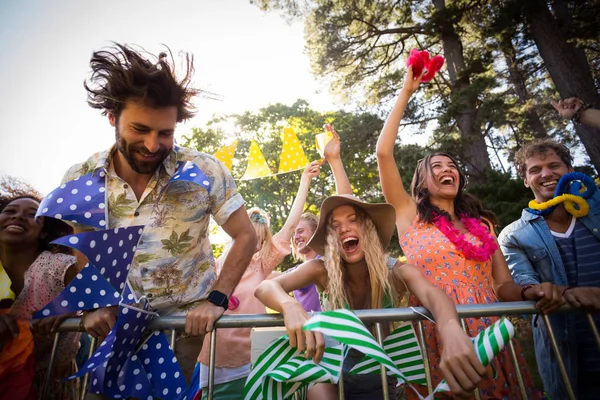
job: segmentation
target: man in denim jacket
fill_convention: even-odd
[[[592,199],[588,200],[590,208],[586,216],[575,218],[561,204],[547,216],[536,215],[525,208],[520,219],[507,226],[499,235],[499,242],[515,281],[522,285],[533,285],[545,282],[551,282],[558,286],[566,302],[575,307],[597,312],[600,308],[600,237],[600,192],[596,192]],[[597,398],[600,394],[600,351],[594,342],[590,326],[582,313],[574,312],[567,314],[552,314],[550,319],[573,390],[578,399]],[[531,188],[538,203],[552,199],[559,179],[565,174],[573,171],[571,154],[565,146],[549,139],[541,139],[523,147],[515,156],[515,163],[519,174],[524,180],[525,186]],[[554,354],[546,325],[541,322],[534,324],[535,350],[539,369],[546,390],[552,399],[565,399],[569,397]],[[600,322],[599,314],[594,314],[596,325]]]

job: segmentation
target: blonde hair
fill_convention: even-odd
[[[309,212],[305,212],[300,216],[300,221],[304,221],[308,223],[311,227],[312,233],[313,233],[317,230],[319,220],[317,216]],[[294,236],[293,234],[290,240],[293,258],[297,261],[304,261],[305,259],[303,254],[299,253],[298,249],[295,243]]]
[[[371,293],[370,309],[383,308],[386,293],[392,302],[391,306],[396,306],[398,302],[398,295],[395,289],[390,283],[391,275],[386,262],[387,258],[378,235],[376,227],[370,217],[360,208],[353,206],[359,226],[359,239],[365,255],[365,260],[368,270]],[[328,277],[328,284],[326,290],[328,296],[329,308],[334,309],[348,307],[355,309],[356,307],[347,294],[345,282],[346,267],[345,262],[341,256],[344,251],[342,244],[332,226],[332,214],[327,219],[327,230],[324,262]]]
[[[255,207],[251,207],[247,212],[257,236],[257,242],[261,244],[261,248],[258,253],[261,258],[269,254],[273,248],[272,235],[270,229],[270,216],[262,209]],[[219,259],[219,261],[225,260],[233,242],[229,242]]]

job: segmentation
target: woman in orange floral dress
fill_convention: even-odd
[[[538,300],[536,306],[543,312],[548,312],[562,305],[562,298],[556,287],[549,283],[525,287],[518,286],[513,280],[504,258],[498,247],[496,237],[492,228],[497,221],[493,213],[483,207],[477,199],[463,191],[467,180],[449,154],[436,153],[426,157],[417,164],[411,187],[412,197],[405,190],[394,157],[394,147],[401,118],[410,97],[418,88],[422,77],[413,77],[412,67],[408,67],[404,84],[394,108],[388,118],[377,143],[377,157],[381,183],[386,200],[396,207],[396,223],[401,246],[407,258],[407,262],[420,267],[431,282],[443,290],[458,304],[494,303],[500,300],[505,301]],[[492,362],[494,373],[488,370],[488,376],[482,378],[478,388],[481,399],[522,399],[515,368],[506,348]],[[434,389],[442,378],[442,371],[453,366],[440,364],[440,342],[432,323],[425,322],[426,345]],[[528,399],[539,399],[539,393],[534,386],[520,348],[514,341],[520,369],[523,376]],[[498,317],[466,318],[468,334],[474,336],[498,319]],[[409,305],[416,306],[421,305],[415,297],[411,296]],[[409,399],[417,397],[412,393],[407,393]],[[425,395],[426,388],[420,387]]]

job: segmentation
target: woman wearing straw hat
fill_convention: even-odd
[[[411,265],[399,263],[388,268],[384,251],[391,239],[394,230],[395,218],[394,206],[386,203],[374,204],[366,203],[351,195],[330,196],[323,202],[318,227],[308,245],[324,258],[307,261],[293,272],[263,282],[254,293],[265,305],[282,313],[291,345],[305,351],[308,357],[313,357],[316,363],[321,360],[325,346],[322,334],[301,330],[309,316],[303,307],[286,293],[312,283],[317,286],[322,295],[324,311],[346,307],[352,309],[372,309],[397,306],[399,295],[407,289],[417,296],[434,315],[439,333],[444,343],[442,370],[454,394],[465,395],[476,386],[485,370],[476,357],[472,344],[460,326],[454,304],[446,294],[429,283],[420,271]],[[344,387],[346,399],[382,399],[381,379],[376,375],[351,376],[346,373],[362,357],[351,352],[344,363]],[[309,393],[310,398],[328,399],[337,397],[337,388],[330,384],[317,384]]]

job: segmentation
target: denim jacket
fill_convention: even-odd
[[[499,243],[515,281],[520,285],[537,284],[544,282],[551,282],[560,286],[568,286],[567,275],[556,243],[544,218],[523,209],[521,218],[504,228],[499,237]],[[536,358],[541,376],[546,390],[552,399],[563,399],[568,397],[547,330],[546,325],[540,320],[533,328]],[[550,315],[550,320],[573,389],[577,394],[577,352],[575,332],[575,321],[573,315],[563,313]],[[588,202],[591,207],[587,216],[579,219],[600,241],[600,190]]]

